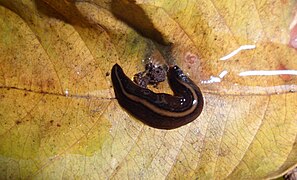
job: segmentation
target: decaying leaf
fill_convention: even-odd
[[[15,179],[41,178],[92,179],[120,178],[143,179],[252,179],[274,178],[282,175],[297,164],[297,82],[296,73],[266,76],[242,76],[250,72],[280,70],[297,70],[297,52],[294,45],[296,24],[296,1],[194,1],[162,0],[131,1],[127,0],[111,1],[96,0],[92,1],[24,0],[0,0],[0,170],[0,179]],[[143,62],[149,57],[161,62],[160,48],[157,44],[165,45],[173,44],[173,58],[166,62],[179,65],[201,88],[205,97],[205,107],[198,119],[188,125],[170,131],[155,129],[147,126],[131,116],[120,107],[114,97],[110,76],[110,70],[114,63],[120,64],[130,78],[144,69]],[[164,83],[153,91],[171,93],[168,85]],[[241,52],[231,53],[241,47]]]

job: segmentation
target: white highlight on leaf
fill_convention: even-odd
[[[210,76],[210,79],[209,80],[205,80],[201,81],[202,84],[206,84],[215,83],[221,82],[222,78],[229,72],[225,70],[221,72],[218,77],[214,76]]]
[[[290,24],[289,29],[292,30],[297,23],[297,13],[295,13],[295,15],[291,23]]]
[[[239,73],[239,76],[257,76],[262,75],[266,76],[277,75],[297,75],[297,70],[259,70],[255,71],[246,71]]]
[[[225,70],[223,71],[219,74],[219,77],[222,78],[229,72]]]
[[[241,46],[237,49],[233,51],[229,54],[219,59],[222,60],[226,60],[232,57],[237,54],[241,51],[244,50],[248,50],[255,49],[256,47],[256,45],[243,45]]]
[[[65,91],[65,96],[68,96],[69,94],[69,90],[67,88]]]

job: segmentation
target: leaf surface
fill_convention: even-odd
[[[104,179],[108,178],[179,179],[230,179],[273,178],[281,175],[294,166],[297,161],[297,75],[249,76],[240,76],[242,72],[261,70],[297,70],[297,52],[290,43],[294,37],[296,2],[292,1],[181,1],[160,0],[156,1],[65,1],[47,0],[43,1],[17,0],[10,1],[0,0],[0,165],[0,178],[64,178],[68,179],[81,178]],[[129,77],[143,69],[142,60],[158,51],[153,48],[155,42],[164,43],[173,42],[173,54],[175,61],[168,62],[178,64],[202,89],[205,99],[205,107],[201,115],[193,122],[180,128],[168,131],[151,128],[132,117],[121,108],[114,97],[110,76],[110,70],[114,63],[120,64]],[[243,45],[252,45],[256,47],[248,50],[243,50],[225,60],[219,60]],[[170,93],[170,89],[165,82],[153,91]],[[213,83],[213,77],[219,78],[221,82]],[[155,55],[156,60],[162,59],[161,55]],[[225,71],[224,77],[219,76]]]

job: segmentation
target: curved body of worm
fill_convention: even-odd
[[[152,127],[160,129],[174,129],[180,127],[189,123],[196,119],[201,114],[204,103],[203,96],[199,88],[191,79],[186,76],[178,66],[171,66],[167,74],[168,82],[174,94],[175,95],[171,95],[163,93],[155,93],[149,89],[143,88],[137,85],[128,78],[118,64],[114,64],[111,75],[115,94],[119,104],[128,112],[135,117],[144,123]]]

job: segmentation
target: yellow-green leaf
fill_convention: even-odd
[[[297,64],[297,51],[290,44],[296,24],[296,1],[246,1],[198,1],[158,0],[139,1],[120,0],[104,1],[12,0],[0,0],[0,175],[0,179],[62,179],[105,179],[109,178],[124,179],[258,179],[279,177],[297,164],[297,80],[296,76]],[[152,54],[157,43],[165,44],[172,43],[175,61],[166,62],[171,64],[176,63],[201,87],[205,98],[205,105],[202,114],[193,122],[180,128],[168,131],[151,128],[130,115],[120,107],[114,95],[110,75],[110,70],[114,63],[120,64],[129,77],[143,69],[143,61],[150,55],[157,61],[164,62],[161,56]],[[239,73],[259,70],[292,70],[292,74],[265,76],[243,76]],[[156,92],[170,92],[169,86],[162,82]],[[226,56],[240,47],[250,47],[231,56]]]

